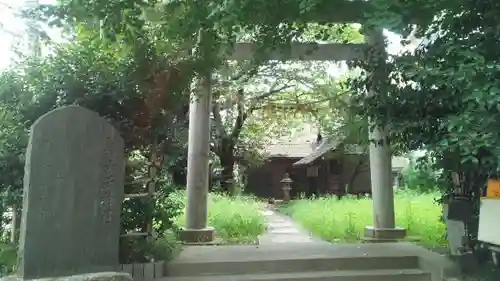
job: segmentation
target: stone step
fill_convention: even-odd
[[[323,257],[293,258],[293,256],[285,258],[284,257],[271,259],[270,256],[262,256],[258,259],[245,259],[226,261],[210,261],[184,262],[172,262],[167,265],[167,275],[172,277],[185,276],[226,275],[259,274],[284,273],[300,272],[323,271],[346,271],[380,270],[385,269],[392,270],[419,269],[419,258],[416,256],[401,256],[397,257],[377,256],[333,257]]]
[[[226,275],[197,276],[185,277],[171,277],[163,278],[158,281],[431,281],[431,276],[429,274],[417,269],[393,270],[389,270],[363,270],[359,271],[353,270],[347,271],[317,271],[301,272],[285,273],[263,274]]]

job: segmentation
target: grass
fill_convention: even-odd
[[[266,223],[264,215],[260,212],[261,208],[261,203],[256,199],[251,197],[241,196],[232,198],[217,194],[210,194],[208,202],[208,225],[216,229],[217,239],[223,244],[251,244],[256,242],[259,235],[264,233],[266,229]],[[177,218],[176,223],[180,226],[185,226],[185,212],[181,216]]]
[[[284,207],[284,211],[305,228],[310,230],[314,235],[331,242],[359,242],[365,226],[373,224],[373,209],[372,200],[368,198],[345,197],[339,201],[335,196],[316,199],[306,199],[295,201],[289,205]],[[418,194],[406,191],[400,191],[395,194],[395,209],[397,225],[406,228],[410,239],[430,248],[438,248],[446,245],[445,232],[445,225],[439,220],[442,213],[440,206],[434,203],[439,194]]]
[[[16,245],[14,245],[6,243],[0,243],[0,277],[6,276],[14,272],[15,269],[17,264],[17,249]]]

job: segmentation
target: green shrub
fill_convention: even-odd
[[[254,198],[241,196],[233,198],[217,194],[210,194],[208,205],[208,224],[216,229],[217,238],[224,243],[251,243],[255,242],[258,236],[265,232],[266,228],[266,222],[264,216],[260,211],[261,210],[259,201]],[[180,226],[185,226],[185,211],[177,220],[177,224]],[[185,193],[176,193],[178,197],[185,197]]]
[[[440,173],[435,169],[433,160],[429,157],[425,156],[418,159],[411,159],[409,165],[402,172],[403,181],[406,188],[414,191],[427,193],[439,190],[439,188],[442,184],[440,182]]]
[[[144,221],[149,217],[153,217],[153,229],[156,235],[155,240],[145,240],[144,237],[136,237],[122,238],[120,241],[120,263],[146,262],[156,260],[167,260],[171,258],[175,255],[177,242],[174,236],[170,233],[175,233],[176,229],[175,220],[183,210],[183,203],[180,198],[176,197],[178,188],[164,178],[160,178],[157,183],[157,195],[155,201],[144,200],[137,198],[125,201],[122,207],[121,220],[121,228],[122,232],[129,231],[137,231],[146,232]]]
[[[148,262],[166,260],[170,260],[177,255],[180,249],[180,245],[177,241],[175,233],[171,231],[167,231],[166,233],[157,237],[153,240],[145,239],[142,237],[128,237],[120,239],[120,262],[125,264],[139,262]]]
[[[6,243],[1,243],[0,246],[0,276],[5,276],[14,272],[15,269],[17,264],[17,247],[14,245]]]
[[[310,230],[314,235],[331,242],[359,242],[365,226],[373,224],[373,204],[370,198],[359,198],[349,196],[341,199],[334,197],[329,197],[314,199],[306,199],[295,201],[283,210],[304,227]],[[435,198],[439,197],[438,193],[420,194],[408,191],[400,191],[395,194],[395,209],[397,225],[406,228],[410,238],[428,247],[434,247],[446,245],[444,224],[440,221],[441,207],[435,203]]]

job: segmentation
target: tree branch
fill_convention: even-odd
[[[260,65],[252,64],[250,64],[250,66],[244,69],[239,73],[231,78],[230,80],[234,82],[234,81],[238,81],[241,83],[246,83],[253,77],[254,77],[257,72],[259,72],[259,67],[261,67]],[[267,68],[269,66],[263,66]],[[263,71],[263,69],[260,70]],[[244,79],[242,80],[239,79]]]
[[[223,125],[222,120],[222,118],[220,112],[220,106],[216,100],[217,96],[218,98],[219,93],[214,93],[214,100],[212,106],[212,112],[214,119],[214,123],[216,128],[217,134],[221,137],[222,137],[226,136],[226,132]]]
[[[269,91],[259,96],[255,97],[250,100],[252,104],[248,110],[244,111],[243,100],[243,91],[241,88],[238,92],[239,100],[238,99],[237,110],[238,114],[231,134],[231,138],[235,144],[239,136],[243,127],[244,123],[250,114],[257,108],[255,104],[265,99],[286,89],[291,87],[290,85],[286,85],[276,88],[278,82],[275,82],[271,87]]]
[[[254,110],[261,109],[268,107],[274,107],[278,109],[282,109],[286,110],[295,109],[299,107],[310,107],[317,104],[329,101],[330,100],[329,98],[325,98],[320,100],[302,103],[273,103],[271,102],[266,104],[266,105],[253,108]]]
[[[265,66],[254,64],[249,64],[251,65],[245,67],[238,73],[234,75],[229,77],[228,79],[221,81],[214,82],[214,86],[225,87],[235,82],[242,84],[248,83],[256,74],[261,72],[266,71],[271,69],[272,65],[263,65]]]
[[[256,109],[257,109],[257,103],[267,98],[284,90],[291,88],[291,86],[289,85],[285,85],[281,87],[277,88],[276,89],[277,83],[276,81],[269,91],[259,96],[255,97],[250,100],[252,104],[247,112],[250,113]]]
[[[242,128],[244,124],[244,123],[248,117],[248,112],[246,112],[245,113],[243,104],[244,94],[243,89],[239,89],[237,95],[238,95],[237,112],[238,112],[233,129],[231,135],[231,139],[234,145],[239,137]]]
[[[235,145],[240,135],[245,122],[250,114],[256,109],[257,109],[256,105],[260,102],[271,96],[291,87],[290,85],[285,85],[277,88],[278,82],[276,82],[271,86],[270,90],[263,94],[253,98],[249,100],[251,104],[249,108],[245,111],[244,100],[244,93],[242,88],[237,91],[237,116],[231,132],[228,139],[233,147]],[[224,130],[220,113],[220,109],[215,102],[213,112],[216,125],[220,135],[223,139],[227,136]]]

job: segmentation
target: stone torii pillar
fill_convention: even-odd
[[[366,226],[364,235],[366,240],[377,242],[392,242],[406,237],[406,229],[395,226],[394,197],[394,193],[391,180],[392,168],[392,162],[391,150],[388,141],[388,131],[386,127],[376,126],[373,130],[369,130],[369,138],[370,142],[369,149],[370,171],[372,196],[373,200],[374,226]],[[387,54],[385,48],[385,38],[380,28],[376,30],[370,30],[365,37],[366,42],[375,48],[375,52],[387,58]],[[371,75],[376,79],[389,79],[386,73],[375,70]],[[372,92],[369,94],[385,94]]]
[[[209,187],[209,172],[211,109],[212,105],[211,88],[211,74],[207,73],[199,79],[197,86],[197,91],[191,97],[189,112],[188,148],[187,187],[186,228],[181,230],[180,237],[181,241],[188,243],[205,243],[214,241],[215,229],[207,226],[207,206]]]
[[[214,228],[208,227],[207,224],[210,162],[210,144],[212,97],[212,75],[211,70],[202,70],[199,74],[196,84],[190,98],[189,115],[188,144],[187,167],[187,195],[186,218],[186,228],[182,229],[180,236],[181,241],[188,243],[206,243],[214,240],[215,232]],[[210,55],[205,47],[210,46],[205,30],[201,29],[198,31],[197,46],[193,53],[200,57],[205,58]]]

